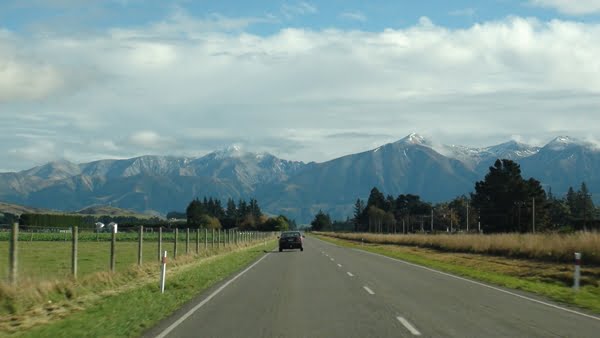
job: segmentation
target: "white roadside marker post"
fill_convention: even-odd
[[[573,287],[575,291],[578,291],[579,290],[580,282],[580,267],[581,257],[581,253],[575,253],[575,264],[574,281],[574,285]]]
[[[161,262],[161,266],[160,285],[161,293],[165,293],[164,292],[166,277],[166,271],[167,255],[167,251],[164,251]]]

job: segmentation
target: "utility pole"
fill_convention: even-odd
[[[434,212],[432,207],[431,212],[431,233],[433,233],[434,229]]]
[[[535,198],[532,198],[532,230],[534,234],[536,232],[535,227]]]
[[[468,234],[469,231],[469,206],[470,204],[468,200],[467,199],[466,214],[466,230]]]

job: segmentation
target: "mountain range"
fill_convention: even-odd
[[[533,177],[541,181],[546,189],[551,187],[556,196],[564,194],[570,186],[578,187],[584,180],[596,201],[600,194],[600,149],[591,143],[565,136],[557,137],[541,148],[513,141],[485,148],[473,148],[456,145],[439,145],[420,135],[412,133],[399,141],[383,145],[373,150],[345,156],[321,163],[283,160],[267,153],[246,152],[236,145],[198,158],[163,156],[145,156],[120,160],[103,160],[79,164],[61,160],[19,172],[0,173],[0,201],[60,210],[79,210],[91,205],[108,205],[144,212],[184,211],[191,198],[207,196],[238,199],[256,197],[266,213],[287,215],[301,223],[307,223],[319,209],[329,212],[335,218],[344,218],[351,215],[353,203],[359,198],[366,198],[374,185],[386,194],[412,193],[420,195],[426,201],[439,202],[472,192],[475,182],[482,179],[497,158],[508,158],[520,163],[525,178]]]

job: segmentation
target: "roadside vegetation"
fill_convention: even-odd
[[[411,246],[429,248],[447,252],[458,252],[483,254],[516,258],[525,258],[552,262],[573,263],[575,251],[581,253],[584,264],[600,265],[600,233],[581,232],[566,234],[554,234],[550,233],[536,234],[521,234],[517,233],[484,235],[470,234],[438,234],[434,235],[418,234],[395,234],[351,233],[323,233],[327,236],[367,243]]]
[[[159,265],[154,258],[140,267],[130,266],[116,273],[100,272],[87,275],[77,280],[67,278],[41,281],[22,280],[15,286],[0,283],[0,336],[51,337],[99,336],[138,336],[194,297],[201,291],[220,281],[257,258],[274,245],[273,240],[266,243],[261,241],[233,247],[204,251],[199,255],[185,255],[169,261],[165,295],[161,295],[158,287]]]

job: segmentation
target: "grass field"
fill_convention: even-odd
[[[266,244],[259,242],[236,248],[224,248],[215,252],[184,256],[170,263],[165,294],[161,295],[158,286],[158,270],[156,264],[146,264],[140,268],[132,267],[116,274],[96,273],[77,282],[69,281],[24,286],[16,289],[0,284],[0,295],[12,295],[12,299],[15,304],[12,312],[5,316],[0,310],[0,336],[19,337],[128,337],[139,336],[142,332],[170,314],[203,290],[226,278],[262,255],[276,243],[270,239]],[[23,300],[18,297],[19,294],[29,299]]]
[[[451,252],[459,252],[485,254],[509,257],[533,259],[555,262],[573,262],[575,252],[583,253],[583,263],[600,265],[600,233],[585,233],[581,232],[570,234],[502,234],[480,235],[474,234],[452,235],[441,234],[437,235],[414,234],[404,235],[363,233],[325,233],[329,236],[356,241],[363,241],[367,243],[393,244],[422,247]]]
[[[363,244],[359,241],[340,239],[340,234],[329,233],[316,235],[320,238],[338,245],[364,250],[403,260],[425,266],[493,284],[540,294],[556,301],[576,305],[600,314],[600,266],[582,266],[582,286],[580,292],[574,292],[571,287],[573,280],[573,265],[568,263],[555,263],[537,260],[496,256],[485,254],[443,251],[429,248],[410,245],[367,243]]]
[[[19,279],[40,280],[69,277],[71,272],[71,234],[53,233],[20,233],[20,240],[18,244],[18,261]],[[78,276],[84,276],[90,273],[102,271],[109,271],[110,257],[110,242],[111,234],[106,233],[100,234],[88,232],[79,234],[78,252]],[[138,233],[118,233],[115,252],[116,256],[116,270],[121,271],[132,265],[137,263]],[[143,262],[158,261],[158,233],[144,233]],[[163,250],[168,251],[168,257],[173,257],[174,249],[174,233],[163,233]],[[178,248],[178,255],[184,254],[186,249],[186,240],[185,231],[179,233]],[[0,281],[6,279],[8,275],[8,259],[0,259]],[[9,241],[0,241],[0,256],[8,256],[9,248]],[[196,252],[196,233],[190,233],[189,252]],[[201,232],[200,243],[200,251],[205,250],[204,232]],[[211,232],[208,232],[207,240],[209,249],[213,248]],[[224,245],[224,238],[221,233],[220,244]],[[218,241],[217,236],[214,241]]]

